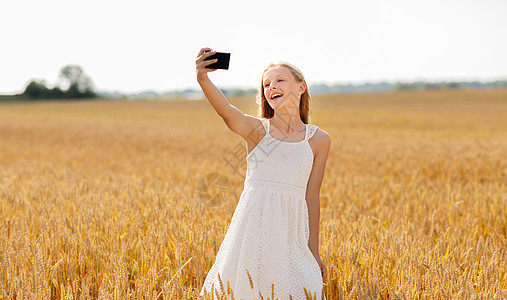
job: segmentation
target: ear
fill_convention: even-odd
[[[306,84],[304,82],[300,82],[299,85],[298,91],[300,95],[304,93],[306,90]]]

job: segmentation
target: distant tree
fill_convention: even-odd
[[[48,88],[44,80],[36,81],[38,80],[31,80],[21,95],[29,98],[30,99],[58,99],[63,98],[64,92],[59,87],[55,87],[51,89]]]
[[[24,93],[22,94],[32,99],[38,99],[45,98],[48,96],[48,92],[49,90],[46,86],[45,82],[42,79],[41,81],[31,80],[30,82],[25,89]]]
[[[413,82],[411,83],[404,83],[398,82],[397,84],[396,82],[394,89],[400,91],[415,90],[419,89],[418,83]]]
[[[443,84],[443,88],[448,89],[456,89],[460,88],[460,84],[456,82],[446,82]]]
[[[48,88],[44,80],[31,80],[22,94],[22,96],[32,99],[60,99],[65,98],[69,99],[80,98],[92,98],[97,97],[92,81],[83,71],[81,67],[76,65],[68,65],[61,69],[59,77],[64,83],[68,87],[67,90],[63,90],[59,87],[55,87],[51,89]]]
[[[58,87],[54,87],[53,89],[49,90],[49,92],[51,96],[51,98],[62,98],[64,95],[64,91],[63,91]]]
[[[91,78],[86,75],[81,67],[77,65],[67,65],[61,69],[59,77],[68,87],[67,91],[64,94],[65,97],[72,98],[91,98],[96,97],[93,84]]]
[[[441,89],[442,87],[441,83],[436,83],[426,82],[425,84],[424,82],[423,88],[426,90],[434,90]]]
[[[491,86],[495,88],[506,88],[507,86],[507,80],[496,80],[498,81],[491,82],[490,85]]]

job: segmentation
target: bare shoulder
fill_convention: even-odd
[[[245,114],[249,129],[242,137],[246,141],[247,145],[247,153],[250,153],[260,141],[264,136],[266,132],[262,123],[262,118],[258,118],[247,114]]]
[[[318,143],[330,144],[331,142],[331,138],[329,134],[327,132],[320,128],[319,127],[314,135],[315,138]]]
[[[245,114],[246,119],[249,124],[250,129],[251,127],[251,132],[254,133],[254,131],[256,135],[261,135],[262,137],[265,132],[264,125],[263,127],[262,120],[264,118],[259,118],[251,115]]]
[[[262,118],[259,118],[248,114],[244,114],[245,118],[246,117],[248,121],[249,122],[253,125],[258,125],[262,126]]]
[[[312,137],[309,141],[312,147],[314,154],[314,156],[316,156],[320,153],[325,154],[326,156],[329,151],[331,143],[331,138],[329,134],[327,132],[320,128],[318,128],[314,135]]]
[[[226,124],[230,130],[239,135],[246,140],[256,140],[258,135],[264,133],[263,125],[262,124],[261,119],[241,112],[239,110],[235,110],[236,113],[234,117],[224,118]]]

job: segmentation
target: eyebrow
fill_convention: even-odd
[[[274,76],[274,78],[283,77],[285,77],[285,75],[283,74],[278,74]],[[264,84],[269,80],[264,80],[263,83]]]

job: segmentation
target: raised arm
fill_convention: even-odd
[[[217,52],[209,48],[202,48],[199,52],[196,61],[196,72],[197,80],[208,101],[219,115],[224,121],[230,130],[243,137],[247,141],[252,139],[252,133],[258,126],[259,120],[249,115],[244,114],[238,109],[230,103],[220,89],[215,86],[208,76],[209,71],[210,72],[216,71],[216,69],[205,68],[206,66],[216,62],[216,59],[204,61],[206,58]]]

